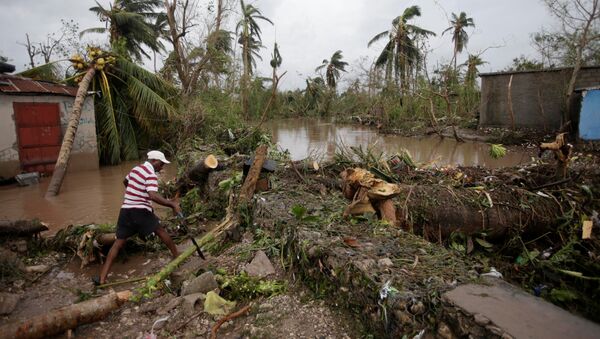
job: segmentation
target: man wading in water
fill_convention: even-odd
[[[154,150],[147,153],[148,160],[144,163],[133,168],[123,182],[126,188],[124,197],[124,201],[119,214],[116,233],[116,240],[113,244],[106,258],[100,276],[93,278],[95,284],[101,285],[106,283],[106,278],[114,260],[130,236],[138,234],[143,238],[154,233],[164,242],[171,252],[174,258],[180,255],[172,239],[160,224],[159,219],[153,212],[151,201],[173,209],[174,214],[179,214],[181,210],[178,202],[163,198],[158,192],[158,181],[156,173],[160,172],[164,165],[169,163],[162,152]]]

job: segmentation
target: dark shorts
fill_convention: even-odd
[[[120,211],[117,224],[116,237],[118,239],[125,239],[137,234],[143,239],[157,230],[160,225],[159,220],[154,213],[146,209],[134,208],[122,208]]]

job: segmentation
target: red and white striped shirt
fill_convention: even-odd
[[[125,191],[124,202],[121,208],[143,208],[152,212],[153,210],[151,200],[148,193],[152,191],[157,192],[158,190],[158,179],[152,164],[145,162],[146,163],[134,167],[126,177],[128,183]]]

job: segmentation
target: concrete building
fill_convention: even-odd
[[[20,173],[37,171],[48,174],[52,172],[58,155],[76,94],[77,88],[49,82],[39,81],[0,72],[0,177],[8,178]],[[69,168],[74,170],[93,169],[98,168],[98,160],[93,97],[87,97],[84,104],[78,130],[74,142]]]
[[[482,83],[479,127],[512,127],[512,121],[509,103],[509,83],[512,76],[511,91],[512,110],[514,117],[514,124],[516,128],[530,128],[549,132],[559,129],[562,123],[562,115],[565,105],[565,94],[572,72],[572,68],[561,68],[536,71],[506,72],[486,73],[480,74]],[[600,66],[582,67],[574,88],[588,88],[600,85]],[[578,116],[573,118],[573,122],[578,123]],[[573,112],[580,112],[577,107]]]

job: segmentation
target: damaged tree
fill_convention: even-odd
[[[555,141],[550,143],[541,143],[539,147],[539,154],[540,158],[545,151],[549,150],[554,152],[557,163],[556,172],[555,176],[557,180],[562,180],[566,178],[568,169],[568,165],[571,159],[572,150],[573,146],[565,141],[565,135],[568,133],[561,133],[556,136]]]
[[[59,334],[81,325],[94,322],[103,319],[111,312],[117,309],[129,299],[131,295],[131,291],[122,291],[124,292],[113,293],[94,299],[85,301],[80,303],[66,306],[41,315],[36,316],[17,323],[8,324],[0,327],[0,339],[29,338],[44,338]]]
[[[397,185],[388,183],[380,179],[376,179],[373,174],[366,170],[358,168],[347,169],[340,174],[343,181],[342,190],[344,195],[347,199],[352,200],[344,212],[344,216],[353,215],[358,215],[376,211],[380,218],[394,225],[397,221],[396,216],[396,209],[391,199],[401,193]]]

